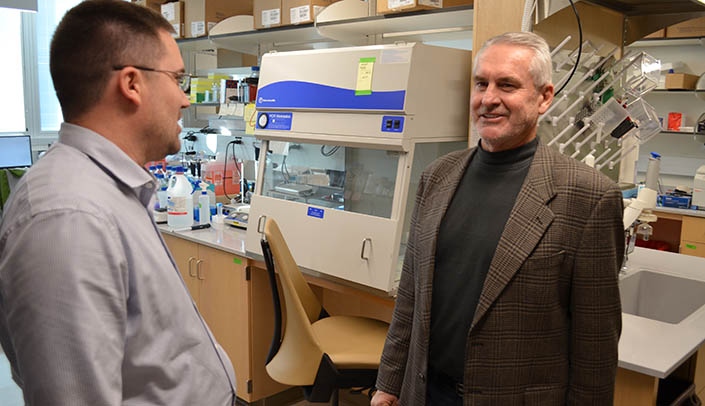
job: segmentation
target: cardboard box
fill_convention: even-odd
[[[666,34],[666,30],[667,29],[663,28],[643,37],[645,39],[650,39],[665,38]]]
[[[281,26],[282,24],[282,0],[254,0],[253,10],[254,22],[254,29],[263,29]]]
[[[667,89],[694,90],[699,77],[695,75],[683,73],[670,73],[666,74],[665,87]]]
[[[147,7],[157,12],[160,12],[162,3],[166,0],[132,0],[132,2],[142,6]]]
[[[669,26],[666,29],[666,38],[676,38],[699,37],[705,36],[705,16],[700,18],[693,19]]]
[[[178,1],[161,5],[161,13],[170,23],[174,27],[175,33],[173,36],[176,38],[183,38],[185,33],[184,32],[184,5],[183,1]]]
[[[175,32],[175,33],[171,35],[175,38],[184,38],[185,36],[185,27],[184,23],[181,23],[177,24],[172,24],[173,27]]]
[[[377,0],[376,9],[378,14],[383,14],[399,12],[404,12],[428,9],[445,8],[473,4],[473,0]]]
[[[253,9],[252,0],[185,0],[184,16],[185,36],[189,38],[195,37],[206,36],[211,28],[216,24],[226,18],[236,15],[252,15]]]
[[[184,11],[184,4],[181,0],[176,2],[172,2],[161,5],[161,14],[172,24],[178,24],[183,23]]]
[[[328,0],[282,0],[282,25],[293,25],[313,23],[317,14],[324,8],[331,4],[334,1]]]

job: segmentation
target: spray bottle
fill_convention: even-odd
[[[202,181],[199,185],[201,190],[201,192],[198,198],[198,206],[199,224],[206,224],[210,223],[210,199],[207,188],[208,184]]]

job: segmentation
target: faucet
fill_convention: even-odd
[[[641,235],[644,241],[648,241],[650,237],[653,233],[653,228],[649,223],[637,221],[636,230],[636,236]],[[633,252],[633,247],[632,250]]]
[[[644,241],[648,241],[653,233],[653,227],[647,222],[639,220],[635,220],[625,231],[625,246],[623,262],[618,275],[625,275],[628,268],[627,264],[628,260],[628,255],[633,252],[639,235]]]
[[[625,238],[624,253],[622,265],[619,271],[619,276],[626,275],[628,268],[627,264],[628,262],[628,255],[634,251],[636,240],[636,236],[635,223],[634,223],[625,230]]]

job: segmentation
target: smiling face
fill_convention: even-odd
[[[536,137],[538,117],[548,109],[553,98],[553,86],[548,84],[537,89],[529,69],[534,53],[530,48],[509,44],[499,43],[486,48],[479,56],[474,72],[474,83],[471,95],[471,108],[474,125],[480,136],[483,149],[494,152],[512,149],[525,144]]]

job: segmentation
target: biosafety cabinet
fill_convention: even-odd
[[[405,251],[409,225],[420,173],[432,161],[445,153],[467,147],[471,56],[469,51],[412,43],[331,49],[268,53],[262,57],[256,108],[255,136],[261,143],[257,181],[251,203],[246,248],[249,253],[261,255],[259,230],[267,217],[276,219],[298,264],[306,270],[389,294],[395,293]]]

